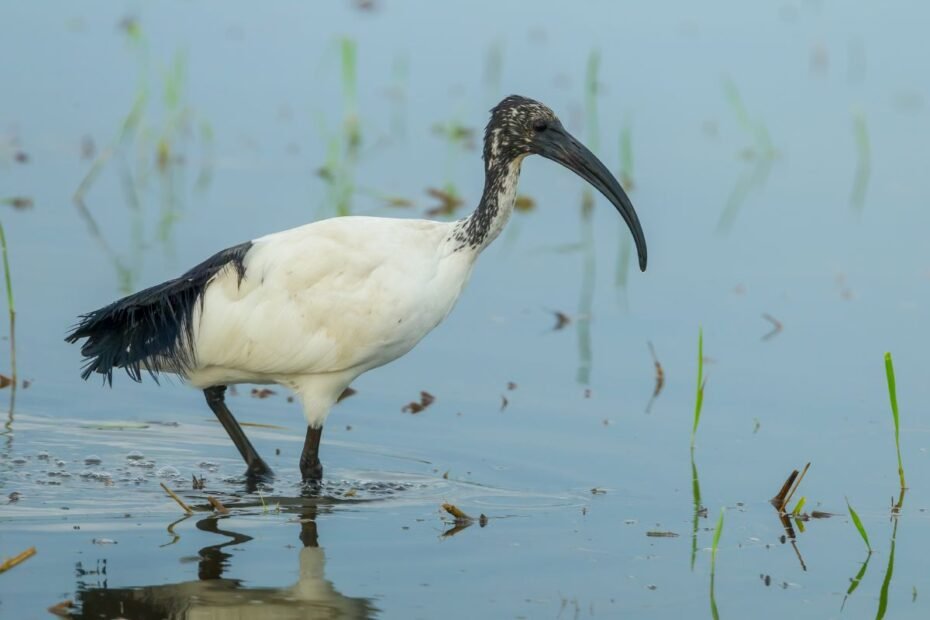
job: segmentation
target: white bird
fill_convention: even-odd
[[[640,268],[646,270],[646,241],[633,206],[616,179],[594,155],[567,132],[550,108],[525,97],[509,96],[492,109],[484,140],[485,185],[478,207],[466,218],[453,222],[369,217],[342,217],[323,220],[259,238],[219,252],[179,277],[131,295],[83,316],[66,341],[86,340],[80,351],[85,358],[83,378],[99,372],[111,383],[113,370],[121,367],[138,382],[144,369],[152,375],[174,373],[201,390],[246,462],[249,478],[268,478],[272,474],[224,403],[226,386],[239,383],[278,384],[293,390],[302,403],[308,429],[299,465],[305,482],[322,479],[319,446],[323,425],[338,396],[361,374],[406,354],[448,315],[462,291],[480,252],[498,236],[512,214],[522,159],[535,153],[564,165],[595,187],[614,205],[628,225],[636,243]]]

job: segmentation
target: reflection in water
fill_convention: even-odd
[[[755,189],[761,189],[767,181],[773,163],[777,155],[777,151],[772,143],[767,127],[762,120],[751,117],[740,95],[735,83],[731,80],[725,80],[724,85],[725,95],[737,123],[751,142],[741,152],[742,159],[754,161],[754,164],[740,175],[731,191],[718,221],[717,232],[725,232],[729,229],[749,194]]]
[[[589,385],[592,359],[591,326],[596,270],[596,256],[593,215],[594,197],[590,188],[586,187],[583,192],[580,212],[581,222],[582,270],[578,318],[576,325],[578,340],[579,363],[576,379],[581,385]],[[595,48],[589,55],[586,71],[585,88],[585,125],[589,147],[596,154],[599,150],[598,114],[597,110],[598,72],[600,61],[600,53]]]
[[[732,225],[739,211],[752,191],[756,189],[761,189],[765,186],[774,162],[774,156],[769,154],[759,157],[752,166],[743,171],[738,177],[728,196],[724,207],[718,220],[717,231],[721,233],[727,232]]]
[[[212,129],[207,119],[199,117],[186,102],[187,58],[182,52],[176,52],[168,66],[161,71],[162,80],[159,84],[150,78],[151,61],[147,39],[140,24],[128,17],[122,24],[128,47],[137,55],[137,85],[133,103],[122,122],[111,145],[101,151],[74,192],[73,201],[90,234],[116,271],[119,291],[128,293],[137,289],[136,280],[142,267],[143,250],[152,242],[160,244],[169,255],[172,251],[171,236],[175,225],[183,210],[186,165],[192,151],[199,145],[201,153],[200,171],[193,188],[203,191],[209,186],[214,158]],[[88,194],[102,173],[114,166],[118,175],[125,203],[129,210],[128,256],[114,249],[101,230],[87,203]],[[150,240],[146,234],[146,197],[150,195],[149,181],[154,170],[159,196],[156,231]],[[161,90],[162,97],[158,99],[151,96],[152,90]],[[149,103],[154,100],[163,102],[157,109]],[[200,136],[192,128],[199,119]]]
[[[343,107],[343,120],[340,132],[328,136],[325,121],[321,118],[319,122],[321,135],[327,144],[327,155],[323,166],[318,169],[318,176],[326,182],[328,190],[325,204],[332,208],[332,215],[339,216],[351,215],[353,198],[356,190],[355,175],[362,139],[357,92],[357,45],[355,40],[349,37],[344,37],[339,40],[340,54],[340,67]]]
[[[693,500],[692,544],[691,550],[690,567],[693,573],[697,551],[697,538],[699,518],[707,516],[707,509],[701,505],[701,493],[699,479],[694,456],[694,450],[692,446],[691,453],[692,490]]]
[[[888,563],[880,592],[879,603],[879,607],[876,614],[876,620],[880,620],[884,617],[887,610],[888,598],[888,594],[893,573],[895,553],[897,526],[898,528],[898,518],[893,518],[894,523],[890,546]]]
[[[865,198],[871,172],[871,151],[868,130],[865,115],[859,110],[853,117],[853,130],[855,139],[857,156],[853,184],[850,197],[850,204],[856,211],[861,211],[865,203]]]
[[[858,587],[865,575],[868,567],[869,562],[872,556],[872,552],[870,549],[866,558],[857,574],[852,578],[850,580],[850,585],[843,599],[841,606],[841,612],[844,608],[847,600]]]
[[[590,189],[586,188],[583,193],[581,210],[582,260],[582,271],[578,314],[576,324],[579,358],[577,376],[578,384],[589,385],[593,354],[591,340],[591,326],[596,270],[596,255],[594,243],[593,214],[594,197]]]
[[[199,552],[198,580],[172,584],[108,589],[105,578],[90,586],[83,580],[89,573],[79,571],[78,596],[79,613],[74,618],[163,618],[178,619],[199,618],[243,620],[253,618],[326,618],[360,619],[375,617],[377,610],[369,599],[348,597],[340,593],[325,576],[325,552],[319,545],[316,519],[318,510],[323,508],[318,497],[306,497],[300,507],[300,540],[302,545],[298,554],[299,576],[295,584],[283,587],[249,587],[240,580],[223,577],[234,557],[231,550],[252,540],[250,536],[220,527],[222,521],[231,515],[211,514],[195,523],[199,530],[227,538],[224,542],[202,548]]]

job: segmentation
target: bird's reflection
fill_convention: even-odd
[[[171,584],[139,587],[107,588],[105,583],[88,584],[82,581],[78,585],[78,612],[73,618],[127,618],[144,620],[150,618],[222,620],[227,619],[245,620],[255,618],[321,618],[362,619],[374,617],[377,611],[369,599],[343,596],[325,576],[325,552],[320,546],[316,519],[318,512],[328,506],[321,497],[302,497],[296,509],[300,517],[299,577],[296,583],[283,587],[250,587],[239,580],[223,577],[234,557],[230,550],[252,540],[250,536],[222,528],[222,522],[231,515],[212,514],[197,521],[196,526],[199,530],[228,538],[224,542],[199,549],[198,580]]]

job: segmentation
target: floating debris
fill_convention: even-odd
[[[254,387],[251,391],[251,396],[255,398],[263,399],[275,394],[275,391],[267,388],[263,388],[259,389]]]
[[[512,391],[516,389],[517,389],[518,385],[514,382],[513,383],[512,381],[507,383],[507,390]]]
[[[416,414],[420,413],[434,402],[435,397],[426,391],[420,391],[420,402],[412,401],[402,408],[402,412]]]
[[[594,495],[600,495],[605,494],[608,492],[604,489],[598,488],[599,487],[595,487],[591,489],[590,490],[591,494]]]
[[[501,395],[501,404],[500,411],[503,412],[507,407],[509,403],[508,399],[503,395]]]
[[[341,394],[338,398],[336,402],[338,403],[356,394],[357,392],[356,390],[348,386]]]
[[[525,213],[535,210],[536,204],[534,199],[525,195],[518,195],[515,200],[514,205],[515,211]]]
[[[808,462],[799,475],[798,470],[793,470],[784,483],[779,491],[770,501],[780,513],[785,513],[785,507],[789,502],[792,496],[799,486],[801,481],[809,468],[811,464]]]
[[[101,545],[118,544],[117,540],[106,538],[93,538],[91,542],[94,544]]]
[[[24,210],[34,207],[33,199],[25,196],[15,196],[11,197],[0,199],[0,204],[11,206],[15,209],[20,210]]]
[[[20,492],[19,492],[13,491],[15,492],[11,492],[8,496],[8,503],[13,503],[17,502],[20,498],[22,496]]]
[[[355,488],[351,488],[344,493],[344,497],[354,497],[357,495],[357,491]]]
[[[782,331],[783,327],[782,323],[775,318],[771,315],[767,313],[763,313],[762,316],[765,320],[769,321],[773,326],[772,330],[765,334],[762,338],[763,342],[769,340],[777,335]]]
[[[208,496],[207,499],[210,504],[214,509],[217,512],[221,514],[228,514],[229,510],[219,499],[213,496]]]
[[[47,611],[54,615],[65,618],[71,618],[71,612],[75,607],[75,603],[69,599],[60,602],[48,608]]]
[[[664,370],[656,355],[654,347],[651,341],[649,341],[648,346],[654,363],[655,373],[655,384],[653,393],[646,407],[646,414],[650,413],[652,405],[655,400],[661,392],[664,386]]]
[[[192,474],[192,490],[200,490],[204,489],[205,483],[205,479],[202,475],[199,479],[195,476],[197,475]]]
[[[646,534],[647,537],[666,538],[675,538],[679,537],[679,534],[671,531],[647,531]]]
[[[552,311],[556,319],[556,323],[554,327],[553,326],[553,331],[557,331],[562,329],[571,323],[572,320],[570,316],[562,312],[558,311]]]

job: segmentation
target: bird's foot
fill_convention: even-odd
[[[301,459],[300,465],[303,481],[306,484],[320,485],[323,477],[323,468],[319,459],[307,460]]]
[[[270,482],[274,476],[272,469],[260,458],[255,459],[255,460],[248,462],[245,474],[246,479],[252,482]]]

